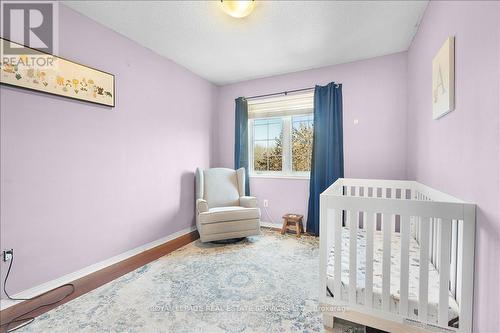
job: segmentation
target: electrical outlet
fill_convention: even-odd
[[[268,207],[268,203],[269,205],[268,200],[269,199],[264,199],[263,201],[263,205],[264,207]]]
[[[2,260],[5,262],[12,260],[13,254],[13,249],[5,249],[7,250],[3,250],[2,255]]]

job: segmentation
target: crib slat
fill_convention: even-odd
[[[342,210],[335,210],[334,237],[334,297],[336,301],[340,301],[342,299],[341,288],[341,264],[342,226],[342,218],[343,214]]]
[[[431,256],[432,260],[431,261],[437,269],[439,271],[437,255],[437,238],[438,230],[437,232],[438,223],[436,218],[432,218],[431,237],[432,243],[430,246],[432,255]]]
[[[462,280],[463,262],[463,258],[464,234],[463,220],[458,220],[457,227],[457,270],[456,293],[456,299],[458,304],[461,305],[461,300],[463,292],[462,291]]]
[[[323,295],[327,294],[326,293],[327,283],[327,269],[328,255],[331,249],[328,248],[324,241],[320,240],[320,269],[321,267],[320,276],[320,280],[321,285],[320,292],[320,299],[323,299]],[[328,197],[326,196],[320,195],[320,235],[328,235],[328,232],[331,232],[332,228],[329,228],[327,217],[327,213]]]
[[[365,284],[365,306],[371,308],[373,304],[373,264],[374,230],[376,215],[375,213],[370,212],[365,214],[366,220],[365,230],[366,228],[366,261]]]
[[[387,311],[391,310],[390,309],[390,279],[391,257],[391,222],[392,216],[388,214],[383,214],[382,216],[383,220],[382,224],[383,240],[383,251],[382,288],[382,308]]]
[[[421,235],[421,231],[420,227],[421,217],[419,216],[420,217],[416,217],[416,234],[418,243],[420,244]]]
[[[460,330],[464,332],[472,332],[473,297],[474,255],[474,250],[475,228],[476,221],[475,212],[475,205],[464,206],[464,220],[459,224],[460,234],[463,238],[461,242],[462,246],[459,249],[459,256],[461,261],[460,272],[460,315]]]
[[[349,229],[350,234],[349,253],[349,301],[352,305],[356,303],[356,298],[357,266],[357,240],[358,218],[358,212],[354,211],[349,212],[351,222]]]
[[[411,216],[410,219],[410,224],[411,236],[416,239],[415,230],[415,221],[413,216]]]
[[[458,267],[457,260],[457,245],[458,225],[458,221],[456,220],[452,220],[452,231],[451,254],[451,266],[450,277],[451,291],[453,296],[456,297],[457,293],[456,294],[457,268]]]
[[[441,219],[440,241],[439,260],[440,265],[439,274],[439,301],[438,324],[442,326],[447,326],[448,319],[449,293],[450,262],[451,242],[451,220],[447,219]]]
[[[326,209],[325,216],[327,222],[326,223],[327,225],[326,230],[327,228],[326,235],[326,247],[330,252],[334,245],[333,240],[334,242],[334,232],[333,225],[335,217],[336,210],[332,209]]]
[[[420,256],[419,260],[420,264],[419,269],[419,300],[418,317],[421,322],[427,323],[428,301],[428,280],[429,258],[429,246],[430,224],[430,218],[422,217],[420,220],[420,231],[421,235],[420,240]]]
[[[434,264],[433,259],[433,253],[434,237],[433,239],[434,231],[434,218],[431,218],[430,223],[429,243],[429,258],[430,262]]]
[[[441,219],[436,219],[437,228],[436,243],[436,266],[438,270],[440,270],[441,262],[441,251],[440,242],[442,230],[441,227]]]
[[[409,253],[410,231],[410,218],[407,216],[401,216],[400,223],[401,245],[401,256],[400,261],[401,265],[400,270],[400,315],[404,316],[408,316],[408,300],[409,278]]]

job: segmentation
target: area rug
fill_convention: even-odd
[[[251,237],[234,244],[203,244],[198,240],[55,309],[37,318],[34,323],[19,332],[211,332],[323,332],[321,313],[318,309],[319,268],[318,257],[318,238],[306,236],[299,238],[289,235],[283,235],[265,229],[260,236]]]

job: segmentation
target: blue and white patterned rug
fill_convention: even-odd
[[[59,307],[37,318],[35,322],[19,332],[198,332],[323,332],[323,327],[318,305],[319,266],[318,259],[318,239],[306,236],[298,239],[291,235],[281,235],[275,232],[263,230],[262,235],[248,238],[238,243],[226,245],[204,244],[198,241],[189,244],[178,250]]]

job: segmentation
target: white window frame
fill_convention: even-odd
[[[292,171],[292,148],[291,144],[292,116],[288,115],[289,116],[268,117],[248,119],[248,139],[249,145],[248,149],[249,157],[249,176],[257,178],[283,178],[306,179],[310,179],[310,172]],[[254,171],[254,119],[276,119],[280,118],[282,122],[283,137],[282,146],[283,151],[282,162],[282,171]],[[302,116],[309,115],[312,113],[296,114],[295,116]]]

